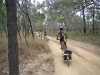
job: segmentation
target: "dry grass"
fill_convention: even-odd
[[[49,54],[47,60],[46,58],[45,62],[50,64],[53,65],[54,65],[54,55],[53,54]]]
[[[8,64],[7,60],[9,58],[7,56],[8,52],[7,47],[7,36],[6,38],[5,34],[1,34],[3,35],[0,35],[0,72],[8,65],[7,62]]]
[[[19,53],[20,57],[19,55],[20,61],[24,61],[22,60],[25,59],[29,58],[34,59],[36,56],[37,55],[41,53],[46,53],[44,52],[49,53],[50,51],[50,50],[48,46],[45,41],[42,40],[36,37],[33,39],[31,36],[26,38],[28,42],[29,48],[27,46],[25,39],[20,40],[22,41],[19,40]]]
[[[45,41],[42,40],[35,37],[34,39],[30,36],[31,37],[26,37],[27,40],[29,45],[29,48],[28,48],[25,40],[23,36],[21,34],[21,38],[20,40],[18,36],[18,45],[19,59],[20,64],[21,63],[28,59],[33,59],[34,61],[34,59],[38,54],[43,53],[49,53],[50,51],[49,47],[48,46]],[[7,41],[7,37],[3,34],[4,35],[0,35],[0,72],[6,68],[7,66],[8,68],[8,54]]]

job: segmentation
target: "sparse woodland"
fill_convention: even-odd
[[[26,39],[29,38],[31,36],[34,43],[35,36],[35,32],[39,32],[42,36],[42,33],[44,28],[48,30],[49,33],[54,33],[58,31],[60,25],[63,25],[64,29],[69,33],[69,39],[75,39],[79,40],[81,39],[77,39],[76,35],[82,37],[80,38],[85,38],[85,40],[89,39],[89,41],[88,42],[92,40],[92,43],[98,44],[100,47],[100,1],[98,0],[45,0],[41,3],[40,3],[35,0],[0,0],[0,41],[1,39],[0,44],[1,50],[2,49],[2,46],[4,47],[4,43],[6,46],[4,51],[5,51],[7,56],[7,52],[8,53],[9,71],[9,75],[19,75],[19,68],[18,63],[19,65],[19,60],[18,51],[20,46],[19,41],[24,39],[26,44],[27,48],[30,48],[30,45],[28,40]],[[3,35],[7,36],[3,39]],[[6,45],[5,42],[5,41],[3,42],[4,39],[6,39]],[[0,52],[1,54],[3,50],[2,50],[1,51]],[[8,57],[4,57],[6,58]],[[87,36],[89,37],[86,37]],[[6,51],[7,50],[9,51]]]

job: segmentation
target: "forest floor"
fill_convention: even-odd
[[[38,55],[37,56],[34,60],[35,61],[31,60],[25,60],[24,62],[20,63],[19,67],[20,75],[53,75],[55,70],[54,67],[52,55],[51,53],[47,54],[46,53],[42,53]],[[0,73],[0,75],[9,75],[8,68],[5,69],[5,70]],[[52,59],[52,60],[51,61],[51,59]]]
[[[68,68],[67,62],[64,61],[62,57],[62,52],[60,48],[59,41],[57,41],[55,37],[49,37],[48,36],[49,40],[48,44],[52,52],[52,54],[43,54],[39,55],[40,61],[36,59],[37,60],[33,60],[35,61],[27,64],[27,68],[25,68],[21,71],[26,70],[31,73],[33,74],[26,74],[29,75],[100,75],[100,48],[91,44],[81,42],[68,39],[67,46],[68,44],[68,49],[71,49],[73,53],[72,56],[72,60],[70,61],[70,65]],[[45,60],[49,58],[51,58],[51,55],[54,59],[54,64],[46,63],[45,64],[43,60]],[[38,66],[36,69],[36,65]],[[23,75],[25,75],[24,73]],[[42,64],[39,64],[40,63]]]
[[[68,68],[67,62],[64,61],[62,57],[62,50],[61,52],[59,41],[54,37],[52,37],[48,36],[49,40],[47,44],[48,44],[51,50],[51,53],[41,53],[37,55],[37,57],[33,60],[35,61],[31,60],[28,60],[23,63],[20,64],[20,75],[100,75],[100,48],[94,45],[87,43],[85,43],[81,42],[68,39],[67,46],[68,44],[68,49],[72,50],[73,54],[72,55],[72,60],[70,60],[70,65]],[[0,74],[1,75],[8,75],[8,73],[6,72],[5,71],[8,71],[6,69],[4,72],[6,74]]]
[[[34,61],[30,60],[31,61],[26,61],[26,64],[24,63],[23,62],[20,66],[20,75],[53,75],[55,70],[54,67],[54,65],[52,61],[53,61],[52,54],[51,53],[47,54],[46,53],[42,53],[38,55],[37,56]],[[51,61],[51,59],[52,59],[52,60]]]
[[[27,40],[30,48],[29,49],[26,45],[26,43],[24,39],[20,40],[19,38],[19,68],[20,74],[18,75],[53,75],[55,70],[54,65],[54,57],[49,47],[50,46],[48,46],[46,41],[42,40],[41,39],[36,37],[35,39],[34,37],[34,41],[32,37],[28,37]],[[9,61],[2,61],[0,65],[0,75],[9,75],[8,62]],[[7,55],[7,51],[6,53],[5,51],[6,54],[4,54],[2,53],[4,56]],[[4,59],[1,60],[9,60],[6,58]],[[7,65],[2,65],[5,64]],[[4,48],[3,50],[5,50]],[[3,58],[3,56],[1,57]]]

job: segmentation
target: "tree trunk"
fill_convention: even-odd
[[[86,23],[85,19],[84,8],[86,7],[82,6],[83,12],[82,10],[83,16],[83,21],[84,33],[86,33]]]
[[[94,18],[95,14],[94,11],[94,7],[93,9],[93,28],[92,26],[93,33],[95,33],[94,22]]]
[[[68,33],[68,19],[66,19],[66,29]]]
[[[19,66],[18,55],[18,48],[17,35],[17,18],[16,14],[17,16],[16,9],[16,0],[6,0],[7,15],[7,22],[8,36],[8,53],[9,67],[9,75],[19,75],[19,67],[18,64]]]
[[[28,26],[27,33],[29,37],[29,29],[30,31],[29,26],[29,21],[28,24]],[[35,27],[35,26],[34,25],[34,27]]]

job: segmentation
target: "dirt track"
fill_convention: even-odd
[[[68,39],[67,45],[69,46],[67,47],[73,51],[72,58],[72,60],[70,62],[70,67],[68,67],[66,62],[63,61],[62,56],[61,50],[60,48],[59,41],[55,40],[57,39],[53,37],[49,37],[48,36],[49,40],[48,44],[53,53],[55,57],[54,56],[55,70],[55,74],[53,75],[100,75],[100,48],[95,47],[95,46],[90,44],[86,44],[84,43],[71,40]]]

